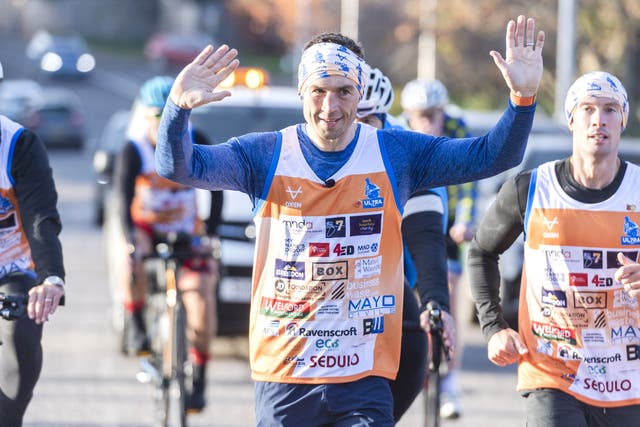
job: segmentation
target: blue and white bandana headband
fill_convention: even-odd
[[[613,99],[622,107],[622,131],[626,126],[629,113],[629,107],[627,93],[620,80],[608,72],[595,71],[584,74],[573,83],[568,92],[565,101],[565,114],[569,125],[572,121],[573,115],[577,106],[581,100],[588,96],[599,97],[605,97]]]
[[[347,78],[353,82],[362,97],[366,83],[366,79],[369,74],[369,66],[359,57],[349,49],[339,44],[331,43],[318,43],[311,46],[304,51],[301,58],[298,70],[298,92],[301,97],[311,84],[319,79],[334,76],[342,76]]]

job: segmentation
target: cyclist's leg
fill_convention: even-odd
[[[393,395],[394,409],[394,421],[398,421],[411,405],[422,389],[427,375],[427,336],[425,332],[420,330],[403,330],[401,346],[401,355],[399,368],[396,380],[390,382],[390,387]],[[403,316],[403,325],[413,324],[417,328],[420,324],[418,303],[411,288],[405,282],[404,291]]]
[[[216,333],[217,320],[215,315],[216,303],[215,299],[218,276],[217,261],[212,258],[188,260],[181,268],[179,284],[187,317],[187,335],[191,349],[191,359],[193,366],[193,392],[187,404],[190,409],[199,410],[205,407],[206,367],[210,357],[209,349],[211,341]]]
[[[4,343],[0,344],[0,427],[20,427],[27,407],[33,395],[33,390],[39,377],[42,366],[42,350],[41,345],[42,325],[38,325],[32,320],[27,317],[13,321],[0,320],[0,340]],[[0,291],[10,293],[27,293],[29,289],[21,288],[19,286],[5,285],[0,287]]]
[[[145,321],[144,311],[148,288],[148,283],[142,259],[153,252],[153,238],[149,231],[137,227],[134,232],[135,240],[135,256],[129,257],[127,248],[123,248],[121,253],[130,258],[123,264],[127,267],[121,282],[125,316],[124,344],[123,353],[132,355],[149,351],[150,346]]]
[[[587,427],[587,405],[579,401],[570,395],[559,390],[553,389],[538,389],[523,394],[526,399],[526,427]]]

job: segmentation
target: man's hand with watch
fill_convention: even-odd
[[[28,316],[38,324],[40,324],[48,320],[50,315],[54,313],[58,305],[64,302],[64,296],[65,292],[63,279],[54,275],[45,278],[41,284],[32,288],[29,292],[29,300],[27,308]]]

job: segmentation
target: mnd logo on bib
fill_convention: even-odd
[[[620,241],[622,245],[627,245],[625,246],[634,245],[640,245],[640,237],[638,234],[638,225],[631,220],[629,216],[625,216],[624,220],[624,224],[623,228],[624,236],[622,236]]]

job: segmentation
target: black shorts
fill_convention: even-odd
[[[582,402],[565,392],[555,389],[544,388],[522,393],[526,400],[527,427],[623,427],[640,425],[640,405],[634,405],[611,408],[599,407]]]

